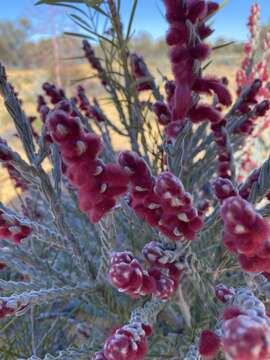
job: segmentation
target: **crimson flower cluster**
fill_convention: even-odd
[[[210,95],[216,95],[218,102],[225,106],[231,105],[231,97],[227,87],[223,84],[221,80],[211,77],[202,77],[200,69],[201,62],[207,59],[211,50],[208,45],[203,42],[212,32],[212,29],[206,25],[206,20],[220,7],[216,2],[200,0],[192,1],[179,1],[165,0],[166,16],[170,26],[167,34],[166,41],[170,48],[170,59],[172,63],[172,70],[175,78],[175,82],[174,86],[166,86],[167,99],[168,105],[158,103],[154,108],[159,120],[163,117],[162,124],[167,125],[165,132],[168,137],[175,137],[179,132],[186,117],[195,123],[207,120],[215,124],[223,120],[220,112],[210,105],[198,102],[198,97],[195,96],[196,93],[202,93]],[[167,126],[169,115],[170,113],[170,121]]]
[[[183,185],[179,179],[169,172],[164,172],[160,174],[154,179],[148,166],[142,158],[136,153],[129,151],[120,152],[119,159],[119,163],[129,176],[130,184],[130,205],[137,214],[151,226],[158,229],[161,233],[173,240],[179,240],[185,237],[190,240],[194,239],[197,233],[203,226],[203,222],[202,218],[192,204],[191,195],[185,191]]]
[[[45,82],[44,84],[43,82],[42,88],[45,92],[48,97],[49,97],[52,104],[56,104],[65,99],[65,97],[66,97],[64,92],[63,89],[59,89],[54,85],[47,82]],[[38,101],[42,101],[40,97]]]
[[[224,200],[221,206],[220,213],[224,223],[224,235],[223,237],[225,246],[232,252],[238,253],[238,259],[242,268],[248,272],[270,272],[270,254],[268,242],[270,235],[270,223],[258,213],[255,210],[250,203],[239,196],[233,196]]]
[[[77,100],[79,108],[84,112],[87,117],[93,119],[98,122],[103,122],[106,120],[104,115],[100,108],[97,105],[95,99],[94,102],[95,104],[91,105],[89,101],[84,89],[80,84],[77,88]]]
[[[258,104],[258,98],[259,92],[262,87],[262,81],[259,79],[255,79],[248,89],[241,94],[241,100],[238,105],[236,112],[236,114],[241,115],[247,114],[247,116],[244,122],[243,122],[237,127],[234,130],[235,133],[239,133],[245,135],[250,135],[253,131],[256,124],[255,120],[259,117],[264,117],[270,108],[270,104],[269,100],[264,100]],[[251,112],[252,108],[254,110]]]
[[[200,336],[199,347],[199,352],[201,356],[208,358],[213,358],[218,352],[220,348],[221,344],[221,340],[219,336],[217,334],[210,330],[203,330]]]
[[[92,358],[92,360],[143,360],[147,352],[148,346],[147,341],[147,337],[152,334],[152,327],[148,325],[138,322],[132,322],[128,324],[121,327],[114,331],[112,335],[108,337],[105,343],[102,351],[96,353]]]
[[[108,84],[106,78],[106,74],[103,68],[100,60],[96,55],[94,50],[90,43],[85,39],[84,39],[82,43],[85,56],[92,68],[97,71],[97,73],[101,81],[102,85],[106,87]]]
[[[231,173],[231,154],[228,150],[228,135],[226,131],[226,126],[227,122],[225,118],[223,120],[216,124],[211,124],[211,129],[213,133],[213,138],[215,142],[217,147],[218,157],[218,164],[217,173],[219,177],[226,179],[230,179],[232,174]]]
[[[226,199],[230,197],[238,195],[238,191],[235,188],[232,183],[229,179],[225,179],[220,177],[217,177],[212,181],[211,186],[214,193],[214,194],[219,201],[222,202]]]
[[[152,90],[154,87],[153,79],[152,79],[146,64],[142,56],[137,55],[139,54],[132,53],[134,54],[131,54],[129,59],[130,61],[131,72],[133,77],[136,81],[136,88],[138,92],[144,91],[147,90]]]
[[[254,3],[251,8],[251,13],[249,17],[248,28],[249,26],[250,37],[249,42],[245,44],[244,51],[245,56],[243,60],[241,65],[241,69],[237,73],[236,80],[238,87],[237,92],[239,96],[243,88],[248,82],[248,77],[251,77],[250,71],[252,64],[252,58],[254,54],[254,51],[256,47],[257,41],[259,34],[260,8],[258,4]]]
[[[181,266],[174,261],[171,263],[166,255],[165,250],[159,242],[150,242],[143,248],[142,253],[146,261],[150,264],[150,268],[146,270],[142,266],[132,253],[128,252],[114,253],[111,259],[111,267],[109,273],[110,281],[119,291],[127,294],[134,298],[146,295],[154,295],[163,300],[167,300],[176,290],[179,283],[181,271]]]
[[[87,213],[91,222],[96,223],[110,210],[116,205],[116,197],[123,194],[127,191],[128,177],[121,167],[116,164],[104,164],[98,157],[102,149],[101,139],[95,134],[86,132],[81,126],[78,118],[74,117],[73,114],[61,109],[56,109],[48,115],[48,127],[53,141],[58,144],[61,152],[62,158],[67,168],[66,175],[73,186],[78,190],[79,204],[81,210]]]
[[[3,210],[0,209],[0,237],[4,239],[9,240],[15,243],[16,244],[20,244],[22,240],[29,236],[30,235],[32,231],[31,227],[25,225],[20,222],[19,220],[12,216],[8,214]]]

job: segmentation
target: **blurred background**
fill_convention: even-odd
[[[72,94],[76,85],[80,82],[86,87],[89,96],[102,96],[103,90],[98,81],[89,80],[92,74],[89,66],[82,56],[81,43],[81,38],[77,36],[69,36],[64,34],[65,32],[82,33],[82,31],[71,19],[72,10],[68,11],[63,7],[41,5],[35,7],[35,0],[10,0],[3,2],[0,14],[0,61],[6,66],[9,78],[23,102],[24,109],[28,116],[36,116],[36,96],[41,93],[41,86],[44,81],[49,81],[64,88],[68,94]],[[244,44],[248,37],[247,21],[253,0],[231,0],[225,2],[223,8],[215,17],[213,26],[216,30],[211,39],[212,45],[217,46],[234,40],[230,46],[223,47],[212,53],[212,62],[207,71],[218,76],[226,76],[229,80],[231,91],[235,90],[235,74],[241,62]],[[139,0],[134,23],[134,31],[132,43],[132,49],[143,56],[151,71],[159,81],[161,74],[170,76],[170,69],[167,57],[167,49],[164,38],[167,27],[161,0]],[[0,109],[0,136],[4,137],[13,147],[19,151],[18,142],[7,113],[3,110],[2,103]],[[13,197],[13,187],[9,183],[8,177],[4,170],[0,168],[0,201],[6,201]],[[262,10],[261,21],[265,32],[270,23],[270,0],[258,0]],[[132,6],[133,0],[122,0],[122,14],[124,25],[128,20]]]

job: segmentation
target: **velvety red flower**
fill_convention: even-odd
[[[223,341],[224,352],[234,360],[267,360],[269,356],[269,343],[268,336],[269,338],[268,330],[262,323],[248,316],[240,315],[235,318],[226,321],[223,327],[224,332]]]
[[[158,122],[162,125],[166,125],[170,123],[171,121],[171,114],[169,109],[166,104],[160,101],[154,103],[152,108],[154,113],[156,114]]]
[[[129,180],[129,177],[119,164],[105,164],[97,158],[102,149],[102,144],[100,139],[96,134],[85,132],[80,125],[79,120],[72,115],[62,109],[56,109],[49,114],[48,121],[48,126],[52,139],[59,145],[60,151],[66,167],[65,173],[71,183],[77,188],[79,196],[79,206],[81,210],[87,213],[91,222],[95,223],[100,221],[102,217],[108,213],[116,204],[116,198],[126,192]]]
[[[131,71],[133,76],[136,81],[136,85],[137,91],[141,92],[139,91],[151,90],[154,88],[154,84],[149,72],[149,71],[142,56],[138,55],[134,53],[130,55],[130,63]]]
[[[209,121],[214,124],[219,123],[222,119],[220,112],[216,110],[212,107],[206,104],[200,104],[189,111],[189,116],[192,122],[197,123],[204,121]]]
[[[130,359],[139,360],[144,358],[148,350],[146,333],[143,328],[141,323],[131,323],[120,328],[110,337],[106,340],[104,347],[104,351],[105,357],[111,360],[128,360]]]
[[[270,227],[269,222],[256,212],[250,203],[238,196],[233,196],[224,201],[221,207],[221,216],[224,222],[225,232],[224,237],[230,237],[230,242],[234,243],[237,250],[240,254],[244,254],[248,256],[253,256],[263,249],[265,243],[268,240],[270,232]]]
[[[82,42],[82,47],[86,58],[93,69],[96,70],[99,77],[101,81],[102,85],[106,87],[108,84],[106,77],[106,74],[103,68],[100,60],[96,55],[94,50],[90,43],[85,39]]]
[[[154,267],[149,270],[149,275],[153,278],[155,279],[156,285],[156,296],[163,300],[167,300],[168,299],[172,296],[176,289],[176,285],[173,279],[172,279],[161,271],[162,270],[156,267]]]
[[[169,46],[172,46],[177,44],[180,45],[184,44],[188,39],[188,32],[189,32],[187,27],[186,24],[179,22],[174,22],[176,23],[172,23],[166,35],[166,41]]]
[[[151,241],[151,242],[146,244],[143,249],[142,253],[145,259],[152,265],[156,265],[160,267],[166,267],[168,261],[166,257],[165,250],[161,243],[160,242]]]
[[[221,302],[225,303],[229,301],[234,295],[235,293],[233,289],[227,288],[224,284],[220,284],[215,287],[215,295]]]
[[[207,7],[205,1],[206,0],[198,0],[196,1],[192,1],[188,2],[188,19],[193,23],[194,23],[198,20],[200,20],[204,19],[207,14]]]
[[[222,201],[230,197],[237,195],[238,191],[237,190],[229,179],[226,179],[219,177],[215,179],[214,179],[211,184],[213,191],[216,197],[221,201]]]
[[[50,99],[52,104],[56,104],[65,98],[65,94],[63,90],[61,89],[57,89],[56,86],[47,82],[43,83],[42,87],[46,94]]]
[[[223,83],[221,80],[214,78],[208,77],[204,77],[206,78],[197,78],[196,81],[193,86],[193,90],[197,92],[199,92],[206,93],[210,95],[213,93],[216,95],[220,103],[225,106],[230,106],[232,102],[231,94],[230,93],[228,89]]]
[[[200,355],[205,357],[208,358],[212,358],[217,354],[219,350],[221,345],[221,341],[220,337],[210,330],[203,330],[200,336],[199,345],[199,351]]]
[[[246,272],[255,273],[266,272],[270,272],[270,259],[268,259],[262,258],[256,255],[252,256],[247,256],[243,254],[238,255],[238,260],[241,266]]]

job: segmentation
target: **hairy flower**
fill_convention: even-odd
[[[220,337],[210,330],[203,330],[200,336],[199,345],[199,354],[207,358],[213,358],[217,353],[218,352],[221,345],[221,341]]]
[[[80,209],[88,214],[90,221],[96,223],[108,212],[116,205],[116,198],[127,191],[128,177],[119,165],[115,164],[105,164],[97,158],[101,151],[102,145],[100,138],[96,134],[86,132],[81,128],[79,120],[62,109],[57,109],[50,113],[48,120],[48,126],[52,140],[59,145],[62,157],[67,167],[66,174],[70,181],[78,190],[79,201]]]
[[[129,359],[139,360],[144,359],[147,352],[148,347],[147,340],[147,335],[143,327],[143,323],[130,323],[118,329],[106,340],[103,351],[106,359],[111,360],[131,360]]]

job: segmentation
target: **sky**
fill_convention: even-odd
[[[224,37],[227,39],[239,40],[244,41],[247,37],[247,29],[246,25],[250,7],[254,0],[229,0],[228,4],[214,17],[215,37]],[[145,31],[152,34],[153,38],[159,38],[165,35],[167,25],[163,16],[164,11],[162,3],[162,0],[138,0],[138,7],[134,25],[135,32]],[[26,17],[30,14],[34,14],[38,11],[34,4],[37,0],[1,0],[3,3],[1,7],[0,20],[15,20],[21,17]],[[270,22],[270,0],[258,0],[262,10],[261,13],[262,22],[265,23]],[[122,0],[122,12],[124,21],[128,19],[129,13],[133,0]],[[39,7],[40,11],[47,11],[43,5]]]

